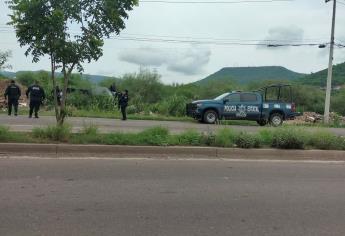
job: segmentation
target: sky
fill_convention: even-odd
[[[142,2],[129,13],[129,18],[126,22],[126,29],[121,32],[120,37],[116,36],[105,40],[104,55],[96,62],[84,65],[84,73],[119,77],[124,74],[138,72],[140,67],[155,70],[162,76],[161,80],[165,83],[187,83],[199,80],[225,67],[270,66],[283,66],[294,71],[304,73],[316,72],[327,67],[329,48],[321,49],[317,46],[286,47],[278,48],[259,46],[257,44],[272,42],[277,43],[311,43],[322,44],[330,41],[332,9],[332,2],[327,3],[323,0],[299,0],[275,2],[246,2],[239,0],[231,4],[221,3],[217,4],[209,0],[198,0],[198,2],[207,1],[211,4],[162,3]],[[19,46],[14,31],[9,28],[2,28],[9,20],[8,16],[10,12],[4,0],[0,0],[0,50],[11,50],[13,55],[9,63],[13,66],[12,71],[25,70],[49,70],[49,58],[42,58],[39,63],[32,63],[32,58],[24,55],[25,49]],[[345,0],[338,0],[336,24],[336,42],[345,44]],[[334,58],[334,64],[345,62],[345,49],[336,48]],[[229,44],[234,42],[254,45],[239,45]],[[236,0],[223,0],[223,2],[233,2]],[[146,41],[136,41],[142,38]],[[179,2],[185,0],[173,0]]]

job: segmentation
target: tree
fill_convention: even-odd
[[[11,68],[11,65],[5,64],[7,63],[9,59],[12,55],[11,51],[1,51],[0,49],[0,70],[9,69]]]
[[[66,106],[67,88],[73,70],[83,71],[82,64],[87,62],[96,61],[102,56],[103,52],[102,47],[104,43],[104,38],[109,38],[112,33],[119,34],[121,30],[125,28],[124,20],[128,18],[127,12],[133,9],[134,6],[138,4],[138,0],[37,0],[33,1],[21,0],[11,0],[7,2],[12,12],[10,25],[13,25],[16,30],[16,35],[21,46],[28,46],[25,55],[27,56],[31,54],[33,58],[33,62],[38,62],[42,56],[48,55],[50,57],[51,69],[51,78],[55,89],[56,84],[55,71],[61,70],[63,77],[63,95],[60,107],[58,106],[56,93],[54,93],[56,119],[58,124],[62,125],[66,116]]]

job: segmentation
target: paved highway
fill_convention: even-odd
[[[90,118],[72,117],[67,119],[67,123],[72,124],[74,133],[81,130],[85,124],[87,125],[92,124],[99,127],[99,131],[104,133],[113,132],[139,132],[150,127],[160,126],[167,127],[173,133],[178,133],[183,132],[187,129],[196,129],[202,132],[212,132],[225,127],[230,127],[236,130],[251,132],[256,132],[263,128],[259,126],[237,126],[213,125],[201,124],[197,122],[188,122],[166,121],[155,121],[133,120],[123,121],[116,119]],[[49,116],[43,116],[38,119],[30,119],[25,116],[11,117],[3,115],[0,115],[0,124],[3,125],[9,126],[12,131],[22,131],[26,132],[30,131],[35,127],[39,127],[56,124],[55,117]],[[329,128],[328,130],[338,135],[345,136],[345,129],[335,128]]]
[[[278,235],[311,236],[345,236],[345,165],[341,163],[264,162],[247,161],[199,160],[174,160],[114,159],[57,160],[51,159],[0,159],[0,236],[34,236],[47,235],[51,236],[78,235],[156,236],[227,235],[245,235],[265,236]]]

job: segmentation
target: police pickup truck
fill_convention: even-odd
[[[246,92],[236,91],[223,94],[212,100],[200,100],[187,104],[186,109],[187,115],[201,122],[211,124],[215,123],[219,120],[225,119],[226,120],[249,120],[256,121],[260,126],[264,126],[269,123],[273,126],[281,126],[284,120],[293,119],[300,114],[296,112],[296,107],[292,100],[292,90],[290,85],[282,85],[273,85],[266,87],[254,92]]]

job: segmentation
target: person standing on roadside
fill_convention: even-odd
[[[38,116],[38,112],[40,108],[40,106],[45,98],[45,93],[42,87],[38,85],[38,81],[35,81],[33,85],[30,86],[26,92],[26,96],[29,98],[30,96],[30,103],[29,118],[33,118],[32,117],[33,112],[35,112],[35,118],[39,118]]]
[[[62,90],[59,88],[58,84],[55,88],[56,93],[57,97],[57,102],[58,106],[61,106]],[[54,99],[54,88],[51,93],[52,93],[53,101]]]
[[[109,88],[109,89],[112,94],[115,99],[117,95],[117,91],[115,83],[113,83]]]
[[[11,116],[12,111],[12,107],[14,107],[14,115],[17,116],[18,114],[18,105],[19,105],[18,101],[21,95],[21,91],[18,85],[16,85],[14,80],[11,80],[11,81],[10,85],[6,88],[4,96],[7,101],[8,107],[8,115]]]
[[[125,90],[121,95],[121,96],[119,100],[119,105],[121,109],[122,116],[122,120],[127,120],[126,111],[126,107],[127,109],[129,99],[128,94],[128,90]]]

